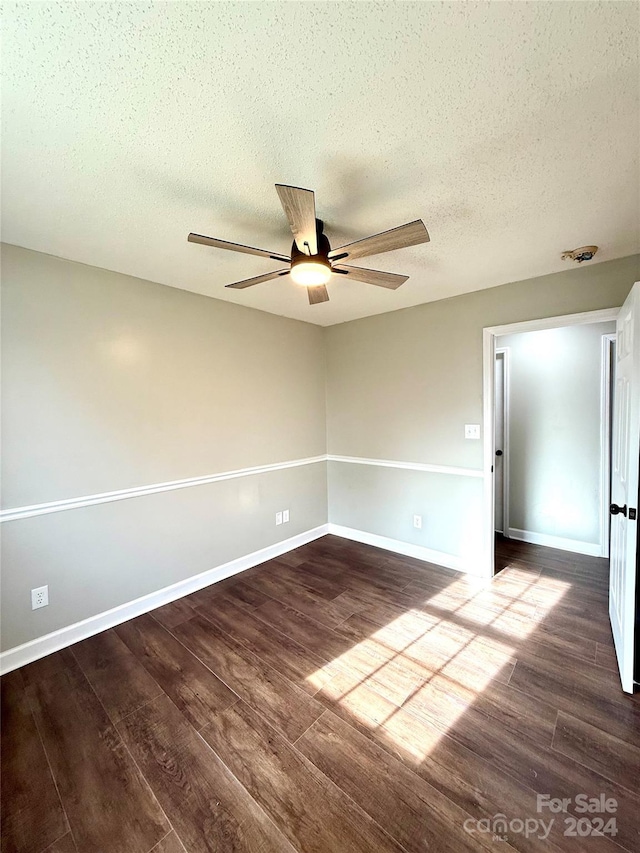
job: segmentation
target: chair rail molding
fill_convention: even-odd
[[[237,478],[250,476],[330,461],[373,466],[473,477],[483,477],[483,471],[479,469],[472,469],[424,463],[322,454],[317,456],[233,470],[219,473],[100,493],[24,506],[12,507],[0,511],[0,523],[2,523],[84,507],[146,496],[163,492],[209,484]]]
[[[9,508],[0,512],[0,523],[67,510],[145,496],[153,494],[223,481],[243,477],[320,463],[326,461],[326,455],[318,456],[234,470],[220,473],[119,490],[21,507]]]
[[[482,478],[484,475],[483,469],[476,469],[434,464],[360,457],[345,456],[328,454],[326,458],[330,461],[352,464],[356,464],[418,471],[430,473],[437,473],[461,476]]]

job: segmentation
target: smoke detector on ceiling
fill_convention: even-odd
[[[572,260],[578,263],[580,263],[591,260],[598,250],[598,246],[585,246],[572,250],[563,252],[561,256],[562,260]]]

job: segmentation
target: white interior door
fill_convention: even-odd
[[[613,424],[610,563],[610,584],[609,611],[622,687],[625,692],[633,692],[634,674],[634,636],[638,534],[637,530],[640,442],[640,283],[636,283],[620,311],[617,323],[616,367]]]
[[[505,356],[503,351],[496,351],[495,370],[495,453],[494,472],[495,528],[496,532],[507,534],[504,523],[504,457],[505,435]]]

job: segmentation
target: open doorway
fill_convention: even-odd
[[[509,539],[594,557],[609,556],[609,514],[610,480],[611,342],[615,337],[615,321],[607,321],[496,336],[494,408],[495,451],[494,474],[495,529],[498,540]],[[500,571],[502,561],[498,559],[494,570]]]
[[[496,337],[495,368],[495,450],[494,473],[495,530],[498,537],[595,557],[607,557],[609,552],[610,442],[611,363],[610,345],[615,336],[615,321],[608,321],[542,330],[518,332]],[[498,559],[495,570],[502,568]]]
[[[512,540],[532,541],[558,548],[575,549],[578,542],[578,552],[600,556],[607,551],[609,519],[605,517],[608,504],[610,413],[605,403],[610,403],[608,387],[612,368],[603,362],[611,355],[602,335],[615,336],[615,321],[619,308],[492,327],[484,330],[483,382],[484,386],[485,554],[485,574],[492,577],[495,569],[495,530]],[[539,378],[536,387],[527,392],[518,380],[519,408],[517,429],[513,421],[515,379],[514,374],[514,342],[517,336],[538,332],[550,334],[555,330],[575,330],[585,326],[596,327],[597,353],[592,358],[591,402],[595,396],[597,407],[595,425],[592,420],[588,446],[581,448],[582,439],[572,441],[571,427],[565,424],[562,432],[565,451],[556,443],[543,460],[541,452],[549,443],[546,439],[555,429],[556,409],[564,407],[567,401],[577,407],[583,405],[575,397],[582,381],[577,375],[573,379],[565,346],[571,334],[560,335],[551,348],[551,337],[526,338],[529,353],[526,362],[534,373],[536,364],[544,363],[550,381]],[[589,493],[589,511],[585,514],[582,491],[571,491],[572,479],[571,473],[560,486],[554,485],[554,475],[565,463],[564,453],[574,460],[586,475],[581,480]],[[533,423],[546,395],[546,409],[551,413],[543,425]],[[561,377],[565,380],[563,392],[555,381]],[[503,421],[497,426],[504,431],[496,435],[496,419]],[[501,468],[496,487],[496,462]],[[518,447],[514,454],[513,442],[517,435]]]

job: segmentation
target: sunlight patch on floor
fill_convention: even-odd
[[[367,617],[367,608],[336,629],[343,637],[348,630],[354,634],[353,645],[326,665],[308,676],[308,681],[325,697],[364,726],[376,729],[415,762],[421,762],[492,681],[507,683],[517,658],[517,643],[526,639],[562,598],[572,584],[515,568],[511,575],[498,575],[490,585],[472,578],[460,578],[435,595],[427,595],[415,606],[358,640],[358,627]]]

